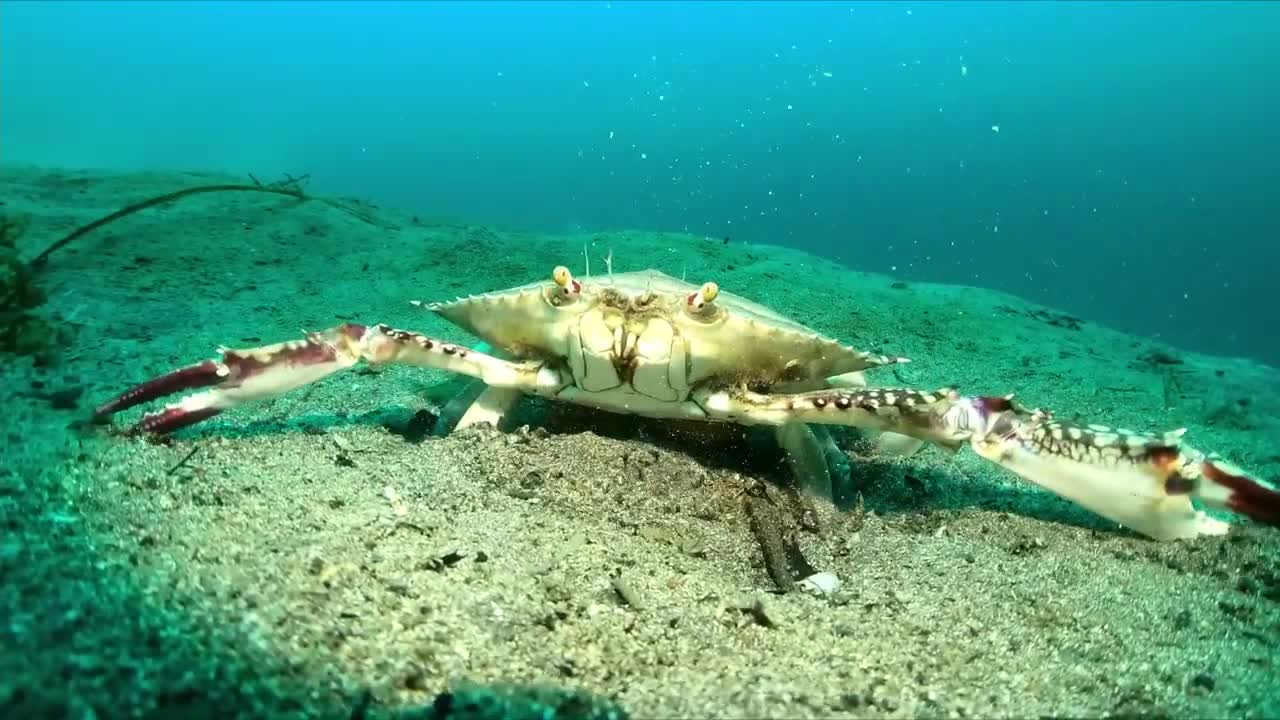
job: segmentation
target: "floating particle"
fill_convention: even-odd
[[[590,86],[589,81],[585,80],[583,82],[583,86],[589,88]]]
[[[960,68],[960,73],[962,77],[963,77],[967,76],[968,72],[968,70],[967,65],[961,65]]]
[[[647,159],[647,153],[642,152],[639,157],[643,160]]]
[[[785,108],[789,111],[793,110],[793,106],[792,104],[788,104]]]
[[[829,78],[834,77],[832,73],[828,71],[823,71],[822,76],[826,78]]]
[[[993,132],[998,134],[1000,131],[1000,126],[998,125],[993,125],[992,124],[991,129]]]
[[[609,134],[609,138],[610,140],[614,139],[615,134],[614,131],[610,131]]]

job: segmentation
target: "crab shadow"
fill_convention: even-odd
[[[859,507],[882,516],[917,520],[936,512],[978,510],[1007,513],[1043,521],[1098,530],[1112,529],[1106,521],[1065,500],[1033,486],[1017,483],[983,483],[980,479],[965,477],[961,469],[950,463],[925,462],[876,454],[868,440],[854,429],[834,428],[831,435],[850,458],[850,473],[836,483],[827,499],[841,512],[855,512]],[[645,443],[686,456],[705,467],[739,473],[786,489],[794,486],[785,451],[774,440],[769,428],[689,421],[665,421],[624,415],[535,399],[523,402],[512,420],[517,425],[532,425],[560,435],[591,433],[616,440]],[[930,449],[921,453],[943,451]]]

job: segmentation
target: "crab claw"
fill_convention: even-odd
[[[1207,480],[1215,471],[1204,469],[1203,455],[1181,444],[1182,430],[1155,436],[1096,425],[1081,425],[1055,420],[1049,412],[1023,408],[1008,398],[975,398],[968,401],[976,420],[971,445],[979,455],[1042,487],[1111,520],[1159,541],[1225,534],[1230,526],[1192,506],[1192,496],[1214,506],[1229,507],[1226,495]],[[1260,504],[1265,508],[1252,514],[1263,517],[1272,503],[1255,501],[1258,489],[1270,491],[1255,481],[1238,480],[1235,487],[1245,487],[1248,500],[1235,503],[1240,509]]]
[[[189,390],[209,387],[210,389],[190,395],[158,412],[147,414],[133,428],[133,432],[168,433],[212,417],[224,410],[255,399],[279,394],[354,364],[360,354],[354,347],[365,334],[365,326],[349,324],[323,333],[311,333],[303,340],[279,343],[249,350],[223,349],[219,360],[208,360],[176,370],[136,386],[98,407],[93,414],[96,420],[158,398]]]
[[[186,390],[204,387],[220,382],[226,374],[226,368],[216,361],[206,360],[199,363],[176,370],[136,386],[97,407],[94,412],[94,419],[103,419],[110,415],[154,399]]]

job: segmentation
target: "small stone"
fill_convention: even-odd
[[[809,576],[797,582],[796,586],[803,592],[818,596],[827,596],[838,592],[842,586],[842,582],[835,574],[827,572],[820,572]]]
[[[1174,628],[1178,630],[1184,630],[1191,626],[1192,620],[1192,615],[1189,609],[1184,609],[1175,614],[1172,620]]]
[[[770,628],[777,628],[777,623],[760,598],[755,598],[749,603],[741,605],[737,609],[750,615],[751,619],[757,624],[763,627]]]
[[[856,710],[867,704],[867,700],[863,694],[856,692],[849,692],[841,696],[839,704],[839,709],[846,710]]]
[[[674,534],[670,529],[658,526],[645,526],[638,529],[639,535],[647,540],[654,542],[667,543],[672,543],[674,540]]]
[[[1216,683],[1214,676],[1207,671],[1201,671],[1193,676],[1190,680],[1189,684],[1192,689],[1210,693],[1215,689]]]
[[[706,556],[706,547],[705,543],[701,538],[693,537],[687,537],[680,540],[679,544],[679,548],[683,553],[692,557],[701,558]]]
[[[620,576],[616,576],[609,579],[615,592],[623,603],[635,610],[641,610],[642,606],[638,596],[628,583]]]
[[[402,681],[404,689],[419,691],[426,689],[426,674],[420,669],[415,668],[406,673]]]

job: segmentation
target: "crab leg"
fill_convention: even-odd
[[[133,430],[141,432],[166,433],[202,421],[226,409],[259,399],[279,395],[347,368],[362,360],[376,364],[395,362],[445,370],[478,378],[490,386],[519,389],[534,393],[553,394],[565,385],[559,373],[536,362],[518,363],[510,362],[430,337],[379,325],[345,324],[325,331],[308,333],[304,339],[242,350],[221,349],[221,357],[190,365],[139,385],[96,408],[95,417],[99,419],[148,401],[187,390],[209,388],[143,417]]]
[[[711,418],[747,424],[781,425],[792,423],[843,425],[901,434],[955,449],[972,437],[971,424],[980,420],[958,392],[947,388],[932,392],[904,389],[866,388],[856,389],[836,388],[799,393],[765,395],[748,391],[706,393],[694,399]]]
[[[1010,397],[963,397],[948,388],[931,393],[900,389],[828,389],[804,393],[765,395],[749,392],[710,392],[696,399],[711,417],[746,424],[780,425],[789,422],[845,425],[901,434],[954,449],[968,442],[982,457],[1081,506],[1154,539],[1167,540],[1226,533],[1228,525],[1194,508],[1192,500],[1245,515],[1261,522],[1280,526],[1280,491],[1221,460],[1210,458],[1181,442],[1182,430],[1156,436],[1092,425],[1080,425],[1054,420],[1048,412],[1017,407]]]

